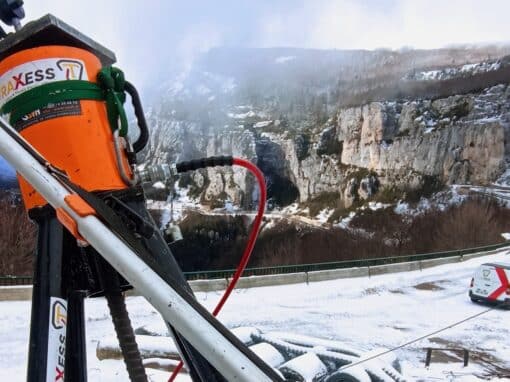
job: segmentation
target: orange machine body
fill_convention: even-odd
[[[53,165],[66,172],[71,181],[90,191],[117,190],[127,188],[120,175],[116,160],[112,133],[107,116],[105,103],[97,100],[78,100],[50,105],[27,115],[13,126]],[[84,80],[96,83],[96,76],[101,67],[100,61],[94,54],[82,49],[65,46],[44,46],[20,51],[0,61],[0,104],[3,104],[22,92],[52,81],[69,80]],[[27,210],[48,204],[23,178],[19,177],[23,199]],[[130,174],[126,158],[122,157],[126,171]]]

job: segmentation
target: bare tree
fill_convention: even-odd
[[[31,273],[32,267],[33,254],[35,249],[36,227],[29,219],[22,205],[13,201],[8,194],[0,195],[0,275],[27,275]]]

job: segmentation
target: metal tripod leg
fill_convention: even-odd
[[[85,328],[83,302],[85,292],[73,289],[69,280],[71,276],[69,270],[71,259],[77,252],[76,241],[62,226],[55,216],[53,209],[48,207],[36,212],[32,211],[31,216],[37,223],[39,228],[34,276],[27,381],[32,382],[87,382]]]
[[[86,382],[87,378],[86,341],[84,311],[84,299],[86,295],[85,291],[76,290],[69,293],[68,306],[68,320],[66,341],[65,374],[65,382]]]
[[[33,217],[39,226],[38,245],[34,283],[28,373],[28,382],[87,382],[85,326],[83,302],[87,292],[76,288],[74,280],[80,272],[77,258],[84,256],[77,247],[75,239],[63,228],[56,218],[52,209],[48,208]],[[220,381],[224,380],[216,370],[177,333],[167,324],[180,349],[189,368],[190,375],[194,381]],[[183,277],[178,266],[161,236],[157,233],[152,238],[145,241],[145,245],[149,248],[165,272],[167,278],[175,280],[187,287],[186,281]],[[108,293],[110,309],[124,306],[123,299],[118,285],[111,285],[103,279],[105,275],[110,282],[117,274],[102,260],[102,265],[96,264],[103,290]],[[136,374],[130,375],[133,380],[146,380],[145,374],[138,358],[126,359],[128,364],[135,367],[127,367]],[[146,219],[151,219],[146,210],[143,200],[136,198],[130,204]],[[131,355],[133,348],[138,353],[131,326],[129,324],[129,336],[123,330],[121,334],[123,339],[129,337],[129,343],[134,345],[126,351]],[[115,327],[119,336],[119,329],[127,326],[123,323]]]
[[[178,333],[173,329],[169,322],[165,322],[177,345],[190,374],[191,379],[195,382],[219,382],[225,380],[196,349],[195,349]],[[150,251],[158,263],[162,272],[165,276],[166,281],[173,280],[180,284],[189,292],[190,296],[194,295],[178,264],[159,231],[156,231],[150,239],[142,239],[145,245]],[[138,196],[127,200],[127,204],[143,218],[155,225],[155,224],[146,208],[143,196]]]

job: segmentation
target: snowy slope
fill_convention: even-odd
[[[449,325],[466,317],[483,311],[487,307],[471,303],[467,295],[469,281],[476,267],[483,262],[503,261],[510,262],[510,252],[505,250],[496,254],[460,263],[447,265],[419,271],[389,275],[274,287],[255,288],[235,291],[220,318],[228,327],[253,326],[265,331],[282,331],[337,340],[362,351],[378,351],[396,346]],[[423,364],[426,346],[443,347],[447,344],[483,353],[499,365],[510,369],[510,330],[508,326],[510,311],[494,310],[484,315],[398,351],[397,356],[403,361],[404,371],[409,380],[432,380],[479,381],[478,375],[484,372],[484,366],[475,360],[468,368],[463,368],[460,361],[447,364],[434,363],[428,371]],[[28,302],[0,302],[0,380],[24,381],[30,305]],[[90,300],[86,303],[89,369],[89,381],[118,381],[127,380],[121,361],[112,360],[99,362],[95,357],[95,348],[99,340],[112,335],[112,328],[104,300]],[[149,325],[164,333],[165,327],[158,315],[141,297],[127,299],[134,326]],[[220,296],[219,292],[197,294],[198,300],[211,310]],[[168,373],[150,370],[152,381],[166,381]]]

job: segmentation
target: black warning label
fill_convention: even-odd
[[[54,118],[66,116],[81,115],[81,106],[79,100],[69,100],[71,101],[66,101],[48,104],[47,106],[36,110],[26,115],[14,124],[15,130],[20,131],[34,124]]]

